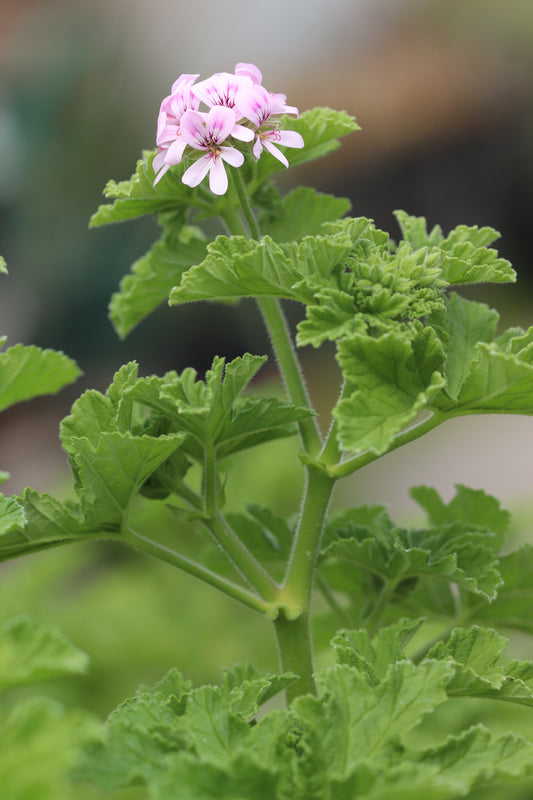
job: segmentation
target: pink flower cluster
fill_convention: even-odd
[[[253,142],[252,153],[258,160],[264,148],[287,167],[289,162],[277,146],[300,148],[305,144],[299,132],[280,130],[279,118],[283,113],[298,116],[297,108],[286,105],[286,96],[267,91],[261,84],[262,74],[253,64],[240,63],[235,66],[235,73],[218,73],[196,84],[199,75],[183,74],[173,84],[170,95],[162,101],[158,119],[156,142],[159,150],[152,163],[156,174],[154,186],[171,166],[179,164],[185,155],[195,151],[204,153],[185,170],[181,180],[188,186],[195,187],[209,174],[209,187],[214,194],[221,195],[227,191],[228,183],[224,162],[234,167],[241,167],[245,160],[242,151],[231,145],[231,139],[243,142]],[[208,111],[199,110],[201,102],[207,107]]]

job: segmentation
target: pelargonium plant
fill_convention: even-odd
[[[110,316],[123,338],[161,303],[231,302],[254,297],[267,327],[285,393],[267,394],[254,380],[268,357],[247,352],[230,361],[218,355],[203,377],[193,367],[159,376],[143,376],[135,362],[121,366],[105,394],[90,389],[77,400],[59,432],[73,472],[76,503],[26,489],[19,498],[2,499],[0,554],[3,560],[82,540],[113,540],[139,550],[203,581],[272,623],[279,651],[279,673],[262,675],[250,664],[226,667],[221,684],[196,687],[175,668],[152,688],[143,687],[109,716],[102,736],[83,732],[77,766],[54,798],[91,786],[105,798],[137,785],[140,797],[158,800],[311,800],[402,800],[489,796],[490,787],[506,784],[505,797],[526,797],[514,793],[533,770],[533,745],[514,733],[495,732],[471,719],[485,702],[533,707],[533,662],[506,658],[507,632],[533,633],[533,544],[512,551],[506,543],[510,515],[480,489],[460,486],[448,503],[431,487],[417,486],[410,492],[428,520],[413,529],[392,521],[384,505],[339,509],[329,504],[337,482],[455,417],[476,414],[533,414],[533,329],[499,329],[497,311],[459,295],[462,284],[514,282],[514,269],[490,246],[499,235],[492,228],[462,225],[447,233],[403,211],[396,211],[397,239],[363,216],[349,217],[349,201],[300,186],[282,197],[272,179],[280,170],[325,156],[359,126],[348,114],[321,107],[299,114],[283,95],[266,90],[258,67],[240,63],[232,74],[223,72],[198,82],[199,75],[180,75],[161,105],[154,150],[145,152],[131,180],[106,185],[107,202],[91,218],[94,227],[155,213],[162,235],[134,265],[110,303]],[[304,477],[305,488],[288,517],[256,504],[228,511],[226,499],[234,465],[251,450],[255,470],[269,481],[261,452],[289,436],[300,440],[292,468]],[[307,390],[296,350],[334,344],[340,377],[337,402],[325,418],[319,417]],[[303,308],[294,336],[286,322],[282,303],[291,300]],[[318,669],[317,613],[331,641],[330,656],[321,651]],[[165,535],[143,524],[151,507],[164,516]]]

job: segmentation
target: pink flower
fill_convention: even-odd
[[[214,106],[208,113],[204,113],[188,109],[181,118],[181,134],[185,143],[197,150],[202,150],[206,152],[183,173],[182,182],[191,187],[197,186],[209,172],[209,187],[214,194],[221,195],[227,191],[228,185],[228,180],[223,161],[235,167],[241,166],[244,161],[244,156],[239,150],[230,146],[221,146],[223,142],[230,136],[249,141],[253,138],[253,131],[237,124],[235,113],[232,109],[224,106]],[[245,130],[246,139],[242,135]]]
[[[196,98],[210,107],[217,106],[223,106],[231,108],[235,107],[237,97],[244,91],[253,86],[252,78],[247,74],[232,74],[223,72],[214,74],[209,78],[195,85],[192,90]]]
[[[191,109],[196,110],[199,106],[199,100],[191,93],[191,88],[198,75],[183,74],[172,85],[171,94],[162,101],[158,118],[156,140],[158,147],[158,154],[154,157],[152,165],[156,175],[154,186],[159,181],[172,165],[180,162],[187,144],[181,138],[180,121],[186,110]]]
[[[253,155],[258,159],[265,148],[276,158],[288,168],[288,161],[285,156],[276,145],[298,148],[304,147],[304,141],[301,135],[294,131],[279,130],[279,123],[271,118],[280,113],[298,113],[297,110],[285,105],[285,96],[270,93],[259,85],[254,85],[245,93],[239,96],[238,111],[256,127]],[[267,129],[263,127],[268,124]]]

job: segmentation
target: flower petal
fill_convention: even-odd
[[[166,155],[164,160],[167,164],[171,165],[175,165],[180,163],[182,159],[185,150],[187,146],[187,142],[180,135],[180,138],[175,140],[169,147]]]
[[[187,109],[181,118],[180,123],[180,130],[184,140],[188,144],[197,149],[206,149],[206,122],[205,115],[200,112],[191,109]]]
[[[222,158],[218,157],[219,158],[212,159],[210,167],[209,182],[210,191],[217,195],[223,195],[227,191],[228,185],[228,178],[223,163]]]
[[[238,62],[235,67],[235,74],[239,76],[244,76],[249,77],[254,84],[261,84],[262,79],[262,75],[259,69],[254,65],[250,63]]]
[[[276,142],[281,145],[296,148],[304,148],[304,141],[302,137],[298,132],[292,131],[287,131],[281,130],[277,131]]]
[[[220,144],[231,135],[236,124],[236,119],[234,111],[230,108],[223,106],[213,106],[207,114],[206,123],[206,129],[213,142]]]
[[[248,142],[253,141],[255,134],[255,132],[249,128],[236,123],[231,133],[232,137],[241,141]]]
[[[235,148],[226,146],[222,146],[220,149],[220,157],[225,161],[234,167],[240,167],[244,162],[244,155],[240,151]]]
[[[290,165],[285,155],[267,138],[263,138],[263,144],[266,149],[286,167]]]
[[[153,184],[154,187],[169,169],[170,169],[170,165],[166,164],[165,163],[161,169],[160,169],[155,178]]]
[[[182,182],[192,188],[198,185],[203,179],[205,177],[211,166],[212,159],[210,155],[205,155],[192,164],[185,172],[182,177]]]

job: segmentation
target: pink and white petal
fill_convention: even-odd
[[[178,78],[173,84],[171,88],[171,94],[175,94],[177,91],[185,86],[189,86],[190,87],[199,76],[199,74],[181,74]]]
[[[249,142],[253,140],[255,135],[255,132],[249,128],[236,123],[231,133],[232,137],[241,141],[245,142]]]
[[[240,151],[235,148],[226,146],[222,146],[220,149],[220,157],[229,164],[234,167],[240,167],[244,162],[244,155]]]
[[[239,76],[245,76],[250,78],[254,84],[261,84],[262,79],[262,75],[259,69],[254,65],[250,63],[238,62],[235,67],[235,74]]]
[[[157,174],[153,183],[153,187],[154,186],[159,182],[166,172],[170,169],[170,165],[166,164],[164,164]]]
[[[209,175],[209,187],[212,192],[217,195],[222,195],[226,193],[228,186],[228,178],[223,163],[222,158],[216,158],[211,160]]]
[[[206,149],[206,116],[200,112],[191,109],[187,109],[181,118],[180,123],[180,132],[185,142],[196,149]]]
[[[152,166],[156,174],[160,168],[164,165],[165,161],[166,150],[160,150],[154,157],[152,162]]]
[[[206,125],[206,129],[212,138],[217,144],[221,143],[231,135],[236,124],[236,117],[233,109],[223,106],[213,106],[207,114]]]
[[[281,145],[296,148],[303,148],[305,143],[301,135],[294,131],[287,131],[281,130],[277,131],[276,142]]]
[[[165,157],[165,163],[172,165],[178,164],[182,161],[183,154],[187,146],[187,142],[184,141],[183,137],[180,136],[178,140],[177,138],[169,147],[167,153]]]
[[[286,167],[289,167],[289,162],[285,156],[268,138],[264,138],[263,141],[264,147],[277,159]]]
[[[259,159],[262,153],[263,149],[263,145],[262,141],[258,136],[252,148],[252,150],[253,154],[256,159]]]
[[[205,155],[192,164],[185,172],[182,177],[182,182],[192,188],[198,185],[204,178],[210,169],[212,161],[211,155]]]

